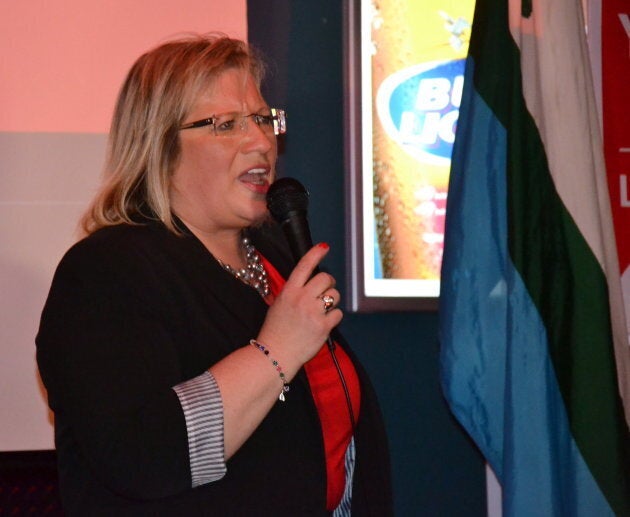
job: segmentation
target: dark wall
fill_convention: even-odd
[[[393,467],[396,515],[400,517],[425,515],[472,516],[486,514],[484,465],[480,455],[451,416],[440,392],[438,370],[437,315],[432,312],[346,314],[341,328],[370,374],[380,399],[389,435]],[[311,194],[309,215],[314,241],[327,241],[332,248],[324,267],[335,276],[342,293],[346,282],[345,245],[343,117],[344,101],[342,60],[343,1],[335,0],[248,0],[249,41],[261,51],[271,66],[263,92],[269,103],[287,109],[288,129],[279,173],[295,177],[306,185]]]

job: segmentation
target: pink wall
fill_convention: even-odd
[[[0,131],[79,132],[99,133],[107,131],[115,97],[126,72],[135,58],[147,49],[166,38],[185,31],[203,32],[218,30],[239,38],[246,38],[246,0],[188,0],[176,2],[145,0],[120,0],[104,1],[64,0],[60,2],[31,0],[23,2],[4,2],[0,16],[0,48],[2,52],[0,63]]]

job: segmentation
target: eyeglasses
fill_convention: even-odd
[[[255,114],[257,113],[247,115],[229,114],[215,116],[182,125],[179,129],[182,130],[207,126],[212,126],[215,135],[228,137],[236,135],[247,130],[248,123],[248,119],[252,120],[264,133],[278,135],[286,133],[286,114],[284,110],[272,108],[269,115]]]

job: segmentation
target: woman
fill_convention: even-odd
[[[285,245],[268,219],[265,195],[276,174],[277,136],[286,130],[284,111],[269,108],[259,92],[263,66],[243,42],[215,35],[168,42],[143,55],[132,67],[119,96],[111,128],[105,181],[82,222],[88,236],[71,248],[58,267],[43,314],[37,340],[37,359],[55,421],[62,498],[68,515],[343,515],[387,515],[392,512],[386,439],[376,399],[363,370],[334,329],[342,319],[335,281],[328,273],[311,274],[329,250],[326,244],[315,245],[293,269]],[[335,338],[334,355],[324,343],[331,332]]]

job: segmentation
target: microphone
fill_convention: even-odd
[[[305,253],[313,247],[311,234],[307,218],[308,200],[309,194],[305,187],[295,178],[285,177],[276,180],[270,187],[266,196],[267,206],[272,216],[280,225],[288,242],[293,257],[296,264]]]
[[[301,259],[303,255],[313,247],[309,224],[307,219],[308,199],[309,195],[307,190],[297,179],[285,177],[276,180],[270,187],[266,196],[267,206],[272,216],[281,226],[288,242],[291,252],[296,263]],[[335,353],[336,344],[329,335],[326,341],[336,370],[339,376],[345,396],[348,409],[348,413],[352,431],[357,426],[346,381]],[[317,267],[312,274],[316,274],[320,271]]]

